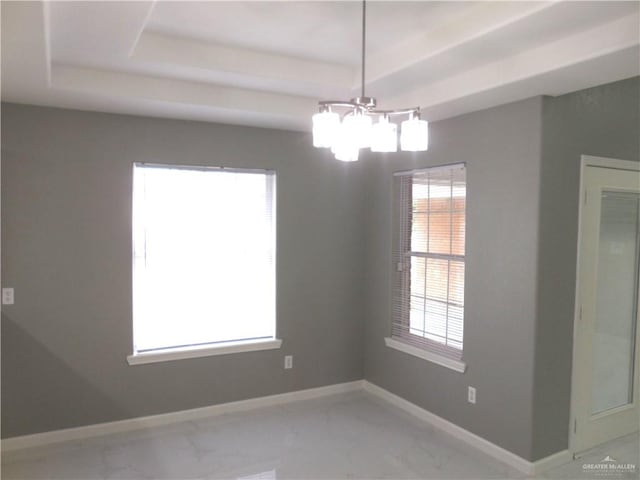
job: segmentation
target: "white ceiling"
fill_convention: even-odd
[[[16,2],[1,1],[2,64],[2,100],[23,103],[300,130],[307,130],[319,99],[349,99],[359,93],[360,74],[361,2],[239,1],[180,2],[158,1]],[[381,108],[422,107],[424,119],[434,120],[541,94],[556,95],[640,74],[640,1],[479,2],[443,1],[371,1],[367,3],[367,30],[366,95],[375,96]]]

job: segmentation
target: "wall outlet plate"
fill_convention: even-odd
[[[14,288],[2,288],[2,304],[5,305],[13,305],[14,303]]]
[[[293,356],[291,355],[286,355],[284,358],[284,368],[286,369],[290,369],[292,368],[293,360]]]
[[[472,404],[475,404],[476,402],[476,391],[475,387],[469,386],[468,389],[468,402]]]

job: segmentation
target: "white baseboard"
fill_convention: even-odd
[[[0,443],[0,449],[5,453],[67,441],[84,439],[111,434],[131,431],[181,422],[206,418],[227,413],[250,410],[256,408],[284,404],[301,400],[306,400],[335,394],[361,390],[363,386],[361,380],[356,381],[261,397],[204,407],[181,411],[78,427],[3,439]]]
[[[565,450],[535,462],[531,462],[497,445],[412,403],[374,384],[364,380],[363,385],[364,390],[394,405],[475,448],[496,459],[528,475],[536,475],[543,471],[565,463],[571,460],[570,452]]]
[[[380,387],[365,380],[349,382],[238,401],[182,411],[72,428],[4,439],[0,443],[0,449],[4,453],[15,452],[25,449],[74,440],[78,440],[172,424],[185,421],[202,419],[222,414],[249,410],[261,407],[271,406],[353,391],[364,390],[394,405],[496,459],[528,475],[536,475],[543,471],[571,461],[572,457],[567,449],[535,462],[531,462],[412,403]]]

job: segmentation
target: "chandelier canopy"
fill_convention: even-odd
[[[366,30],[366,0],[362,1],[362,56],[361,79],[361,96],[348,100],[327,100],[318,102],[319,112],[313,116],[313,146],[319,148],[330,148],[336,159],[343,161],[358,161],[359,149],[368,148],[373,152],[396,152],[398,148],[397,124],[390,119],[404,116],[409,118],[401,122],[400,147],[402,151],[426,151],[428,147],[428,122],[420,119],[420,107],[415,107],[390,110],[376,110],[376,99],[365,95],[365,52]],[[372,122],[377,116],[377,122]]]

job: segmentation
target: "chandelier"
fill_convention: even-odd
[[[318,102],[319,112],[313,116],[313,146],[319,148],[330,148],[336,159],[348,162],[357,161],[360,149],[369,148],[373,152],[396,152],[398,148],[397,124],[390,119],[404,116],[409,118],[401,122],[400,147],[402,151],[426,151],[428,147],[428,122],[420,119],[420,107],[389,110],[376,110],[376,99],[365,95],[365,52],[366,30],[366,0],[362,1],[362,44],[361,95],[350,100],[327,100]],[[372,121],[377,116],[377,123]]]

